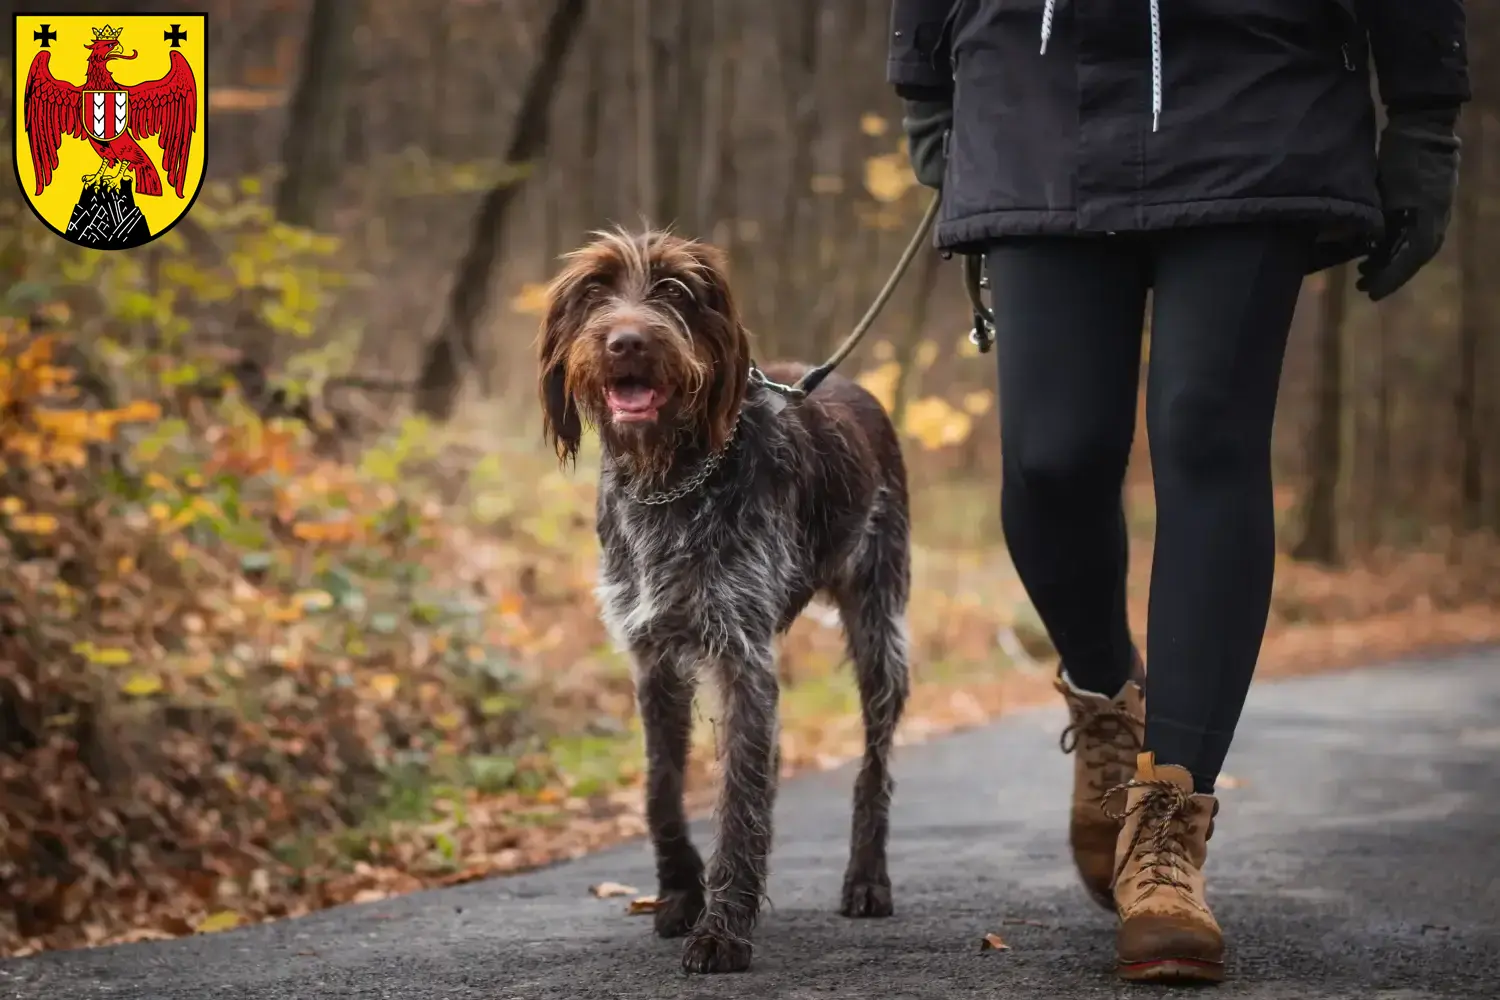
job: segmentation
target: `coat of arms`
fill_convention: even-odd
[[[104,24],[94,15],[20,14],[15,16],[16,91],[21,98],[13,144],[18,180],[35,214],[56,233],[74,244],[94,249],[131,249],[161,236],[189,210],[204,177],[204,67],[206,16],[186,14],[125,16]],[[114,70],[129,62],[133,83],[115,79]]]

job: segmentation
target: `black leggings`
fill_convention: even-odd
[[[1269,610],[1275,554],[1270,441],[1285,343],[1312,242],[1297,228],[1228,226],[1098,238],[1024,238],[997,244],[986,257],[996,313],[1003,457],[1002,520],[1007,544],[1023,583],[1060,653],[1068,678],[1080,688],[1114,696],[1128,677],[1133,653],[1126,615],[1127,538],[1121,492],[1135,425],[1144,310],[1148,289],[1153,291],[1146,414],[1157,506],[1148,626],[1149,658],[1146,747],[1163,763],[1188,767],[1200,792],[1213,791],[1251,682]]]

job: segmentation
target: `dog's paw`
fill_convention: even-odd
[[[844,881],[840,913],[847,918],[880,918],[892,916],[894,912],[892,888],[888,879],[878,879],[849,876]]]
[[[732,938],[708,932],[695,931],[689,937],[685,945],[682,958],[682,968],[689,974],[708,974],[742,972],[748,970],[751,964],[752,946],[750,942],[739,938]]]
[[[704,909],[704,897],[702,889],[664,891],[660,892],[654,914],[654,929],[657,936],[664,938],[677,938],[686,935],[696,924]]]

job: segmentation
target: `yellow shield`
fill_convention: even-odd
[[[206,14],[119,15],[18,14],[14,16],[15,106],[12,113],[14,162],[19,185],[37,218],[57,235],[77,245],[100,250],[134,249],[168,232],[190,210],[204,179],[206,150]]]

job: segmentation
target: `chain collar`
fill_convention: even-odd
[[[670,489],[641,495],[628,486],[626,491],[631,500],[638,504],[649,506],[661,505],[671,503],[692,493],[701,487],[716,470],[735,443],[740,418],[737,414],[723,447],[707,456],[695,471],[676,486]]]

